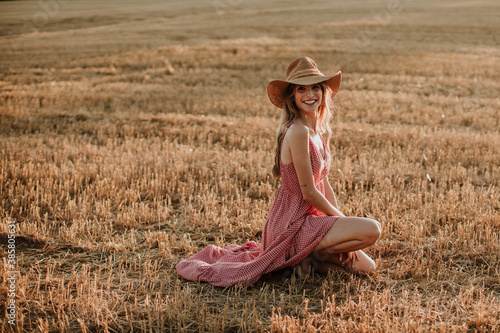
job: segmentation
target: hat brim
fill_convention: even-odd
[[[332,90],[332,97],[336,95],[340,87],[341,79],[342,75],[341,70],[334,75],[328,76],[309,76],[288,81],[278,80],[271,81],[268,85],[267,91],[269,98],[273,104],[279,108],[284,108],[286,96],[285,95],[287,89],[290,84],[301,85],[309,85],[318,83],[325,82],[328,87]]]

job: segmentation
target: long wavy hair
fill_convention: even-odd
[[[300,117],[300,112],[294,100],[294,94],[296,85],[290,84],[287,89],[286,94],[285,104],[276,136],[275,157],[275,163],[273,167],[272,172],[275,177],[280,178],[281,174],[280,162],[281,158],[281,149],[286,130],[289,124],[296,119]],[[326,141],[327,145],[328,145],[332,135],[332,131],[329,123],[334,110],[334,105],[331,97],[332,93],[331,89],[323,82],[319,83],[319,84],[323,92],[322,104],[319,107],[319,122],[316,130],[320,135],[327,134]]]

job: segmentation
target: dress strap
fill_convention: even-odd
[[[322,139],[323,146],[325,150],[325,154],[327,149],[329,151],[330,151],[329,144],[328,146],[322,135],[320,135],[321,141]]]
[[[282,140],[284,138],[289,128],[295,121],[296,120],[293,120],[289,122],[286,126],[283,132]]]

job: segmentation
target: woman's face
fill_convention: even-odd
[[[299,109],[305,112],[314,112],[319,108],[322,103],[323,95],[322,87],[318,84],[314,84],[312,85],[296,85],[294,92],[294,100],[296,104]]]

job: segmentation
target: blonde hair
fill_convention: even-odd
[[[275,177],[280,178],[281,174],[280,162],[281,160],[281,148],[285,134],[287,128],[291,122],[300,117],[300,111],[296,105],[293,97],[294,95],[296,85],[290,84],[287,88],[285,95],[285,104],[276,136],[275,157],[275,163],[272,169],[272,172]],[[323,93],[322,103],[319,107],[319,119],[317,131],[321,134],[327,133],[326,143],[328,144],[332,135],[332,131],[329,124],[334,108],[333,102],[331,97],[333,92],[331,90],[324,82],[318,83],[322,89]]]

